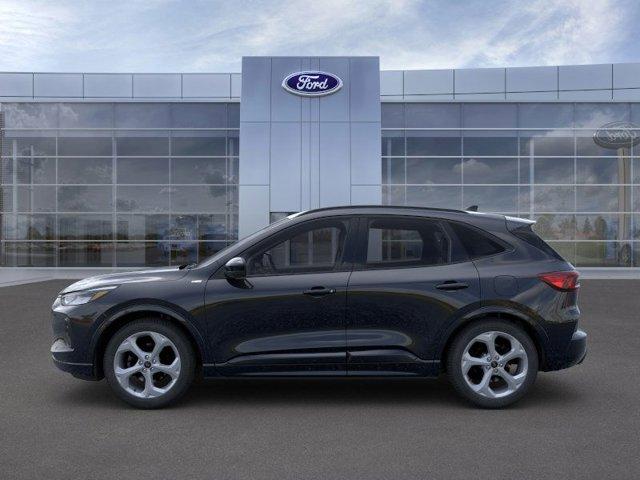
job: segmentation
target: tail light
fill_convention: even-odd
[[[576,270],[571,271],[551,272],[538,275],[539,278],[553,288],[562,291],[575,291],[579,286],[578,280],[579,274]]]

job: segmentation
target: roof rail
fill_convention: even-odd
[[[456,209],[450,209],[431,207],[408,206],[390,205],[375,205],[348,205],[328,207],[323,207],[304,211],[299,213],[300,216],[312,213],[327,211],[361,208],[387,209],[410,210],[435,211],[438,212],[463,213],[469,213],[468,211]]]

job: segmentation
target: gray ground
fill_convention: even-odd
[[[179,406],[164,411],[136,411],[112,397],[105,382],[83,382],[54,369],[48,353],[50,342],[49,308],[55,294],[70,280],[0,288],[0,478],[51,479],[145,478],[170,479],[195,478],[353,479],[456,478],[554,479],[583,478],[638,479],[640,416],[640,281],[583,281],[581,296],[583,326],[590,334],[590,350],[584,365],[561,372],[540,374],[532,394],[511,409],[500,411],[474,410],[458,399],[448,384],[439,380],[214,380],[194,387]]]

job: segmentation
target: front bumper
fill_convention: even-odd
[[[87,380],[96,380],[96,378],[93,364],[73,361],[75,353],[73,349],[68,344],[64,339],[58,338],[53,343],[50,350],[53,362],[56,367],[62,371],[72,374],[75,377]]]
[[[558,370],[568,368],[583,362],[587,352],[587,334],[583,331],[578,329],[574,332],[566,349],[562,354],[557,356],[552,359],[548,359],[546,370]]]

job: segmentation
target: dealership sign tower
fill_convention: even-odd
[[[239,238],[269,224],[271,213],[286,213],[327,206],[350,204],[377,204],[381,203],[380,97],[379,57],[244,57],[242,63],[242,90],[240,118]]]

